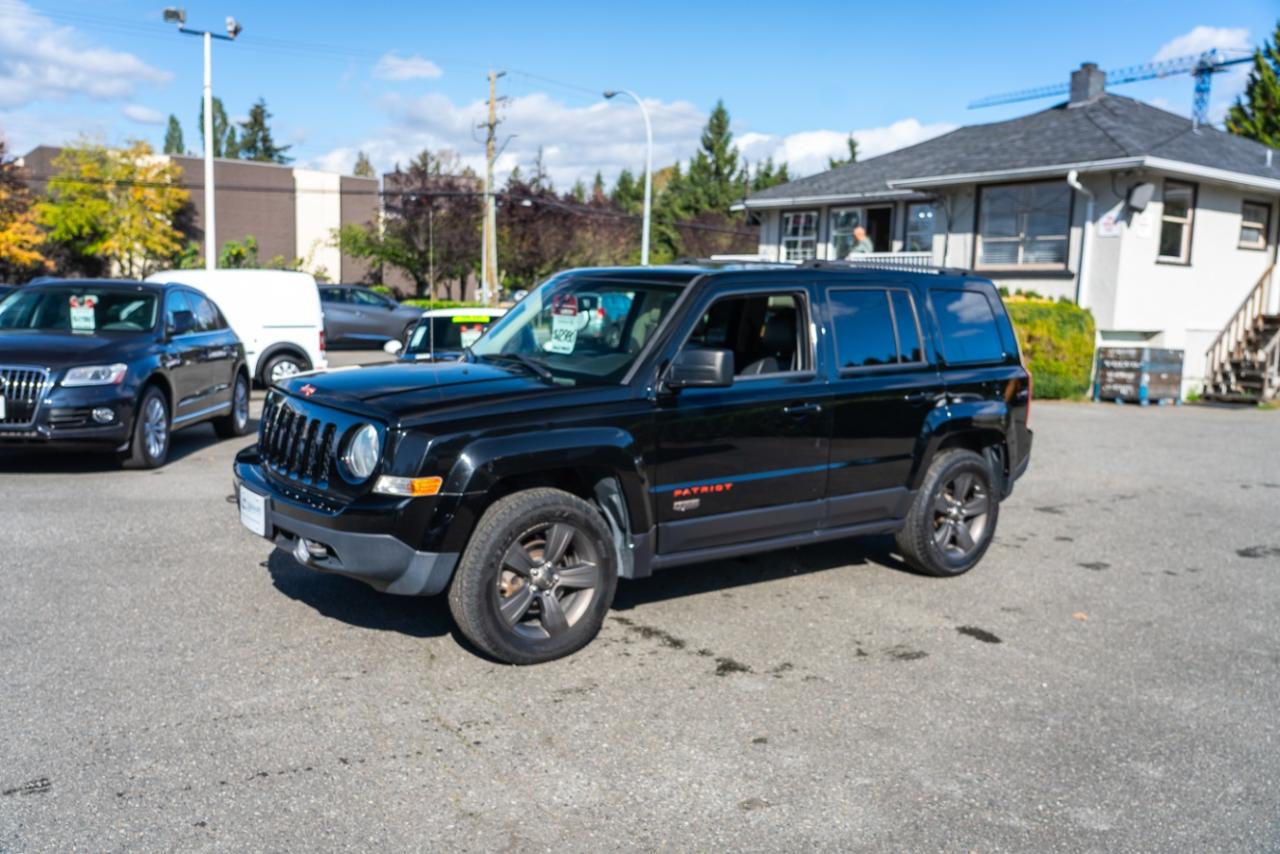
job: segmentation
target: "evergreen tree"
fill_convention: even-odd
[[[601,172],[598,169],[594,177],[591,189],[590,196],[591,202],[596,204],[603,203],[606,199],[605,187],[603,177]]]
[[[291,146],[277,146],[274,142],[268,122],[272,115],[267,108],[265,99],[260,98],[251,108],[247,119],[240,123],[241,130],[239,144],[239,156],[243,159],[264,162],[271,162],[285,164],[293,160],[285,154]]]
[[[178,155],[185,153],[185,147],[182,129],[178,119],[175,115],[170,114],[168,118],[168,124],[165,136],[163,150],[165,154]]]
[[[828,159],[828,169],[834,169],[857,162],[858,156],[858,145],[852,134],[849,134],[846,141],[848,152],[847,157],[843,158],[834,157]]]
[[[788,166],[785,162],[776,166],[771,156],[764,161],[758,163],[750,182],[750,192],[758,192],[767,188],[791,181]]]
[[[587,200],[588,192],[587,188],[583,181],[579,178],[574,184],[570,191],[570,195],[573,200],[582,203]]]
[[[238,159],[239,153],[235,130],[228,118],[220,98],[212,97],[212,128],[213,132],[212,149],[213,157],[219,158]],[[202,147],[204,143],[204,103],[202,98],[199,114],[198,125],[200,131]]]
[[[366,153],[362,151],[358,151],[353,171],[354,176],[370,178],[376,177],[376,173]]]
[[[643,181],[636,179],[628,169],[623,169],[619,175],[610,196],[612,203],[622,211],[629,213],[635,213],[640,211],[643,203]]]
[[[1226,118],[1226,127],[1231,133],[1255,140],[1273,148],[1280,148],[1280,22],[1277,22],[1271,42],[1266,42],[1254,53],[1253,66],[1244,91],[1230,108]]]
[[[691,161],[685,182],[685,190],[691,197],[685,201],[693,213],[712,211],[727,213],[730,206],[741,198],[740,186],[741,178],[737,149],[733,143],[729,114],[722,101],[717,101],[702,132],[700,149]]]
[[[543,147],[539,145],[533,166],[533,173],[529,182],[530,186],[536,189],[554,190],[553,185],[545,168],[544,153]]]

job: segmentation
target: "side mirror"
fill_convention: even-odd
[[[680,352],[670,366],[666,374],[665,385],[672,389],[696,387],[709,388],[720,388],[732,386],[734,379],[734,353],[729,349],[710,348],[708,349],[687,349]]]
[[[192,332],[195,328],[195,321],[193,313],[187,310],[178,310],[173,313],[168,332],[170,336],[179,336]]]
[[[384,343],[383,348],[384,352],[394,356],[399,354],[404,348],[402,343],[397,339],[390,339]]]

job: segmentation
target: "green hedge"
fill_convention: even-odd
[[[1018,336],[1020,347],[1034,382],[1034,397],[1041,399],[1078,398],[1089,394],[1095,338],[1094,319],[1089,311],[1069,302],[1011,298],[1005,303]]]

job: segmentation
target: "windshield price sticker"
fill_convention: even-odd
[[[92,296],[77,297],[73,296],[69,299],[70,309],[70,323],[72,332],[93,332],[96,327],[95,312],[96,298]]]
[[[579,330],[578,307],[576,298],[572,294],[554,299],[552,307],[552,326],[551,337],[546,346],[547,350],[553,353],[564,355],[572,354],[575,348],[577,335]]]

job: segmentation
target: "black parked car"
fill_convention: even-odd
[[[199,292],[183,286],[102,280],[44,281],[24,287],[0,302],[0,445],[29,443],[116,450],[134,467],[152,468],[166,462],[172,430],[211,420],[219,436],[228,437],[246,434],[249,420],[249,381],[243,347],[213,302]]]
[[[364,287],[355,285],[319,285],[326,343],[330,346],[381,346],[390,339],[405,341],[423,313],[423,309],[400,304],[390,298]]]
[[[577,270],[555,276],[516,305],[455,363],[401,363],[291,379],[267,395],[258,443],[238,454],[235,467],[242,522],[314,569],[356,577],[392,594],[447,594],[457,625],[479,648],[505,662],[534,663],[570,653],[595,636],[612,601],[617,578],[641,578],[659,569],[857,535],[893,533],[908,564],[929,575],[956,576],[978,563],[993,538],[1001,501],[1028,465],[1032,435],[1026,426],[1032,389],[1008,317],[992,283],[962,274],[857,270],[837,263],[799,267],[706,266]],[[584,324],[582,306],[606,315]]]

